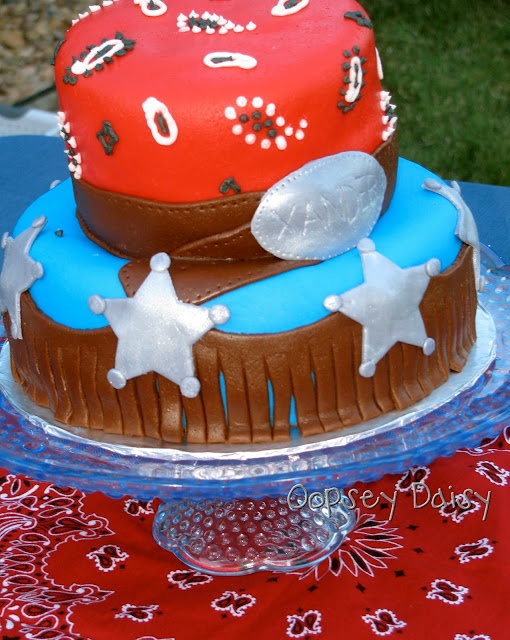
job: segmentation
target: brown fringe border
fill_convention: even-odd
[[[178,386],[153,372],[131,380],[118,392],[105,379],[115,360],[116,339],[110,328],[80,331],[56,324],[38,310],[27,292],[21,297],[23,341],[10,339],[13,376],[33,401],[51,409],[58,421],[116,434],[151,437],[173,443],[236,443],[283,441],[290,438],[289,411],[294,398],[299,429],[304,437],[334,431],[396,409],[401,410],[417,402],[443,383],[452,371],[461,370],[475,341],[476,296],[471,247],[463,247],[455,264],[440,275],[432,278],[421,305],[427,332],[436,342],[436,351],[427,358],[418,347],[397,343],[379,363],[373,378],[363,378],[358,373],[361,356],[361,326],[337,312],[316,323],[290,332],[270,335],[238,335],[212,330],[194,348],[197,374],[202,386],[199,397],[191,399],[181,397]],[[222,384],[226,388],[226,409],[222,399]],[[11,323],[4,317],[7,329]]]

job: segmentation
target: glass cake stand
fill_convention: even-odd
[[[357,481],[373,481],[388,473],[403,473],[412,466],[428,464],[437,457],[451,455],[460,448],[477,446],[483,439],[496,437],[510,417],[510,322],[508,315],[510,296],[510,270],[489,250],[482,246],[482,270],[486,283],[477,314],[478,340],[462,373],[452,374],[446,383],[408,411],[394,412],[335,434],[299,439],[281,445],[219,446],[210,451],[199,445],[156,447],[154,441],[122,437],[56,424],[50,414],[32,404],[13,381],[10,373],[8,343],[4,346],[0,358],[0,464],[16,473],[88,491],[100,491],[115,498],[128,495],[140,500],[161,499],[161,504],[154,521],[153,533],[157,542],[194,568],[211,574],[236,575],[262,570],[287,571],[317,563],[339,546],[355,523],[354,508],[341,491]]]

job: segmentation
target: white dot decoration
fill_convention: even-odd
[[[236,118],[236,112],[234,107],[230,107],[230,106],[226,108],[224,113],[226,118],[230,120],[235,120]]]
[[[291,122],[287,123],[285,117],[279,114],[275,103],[266,103],[260,95],[254,97],[238,96],[235,102],[235,106],[231,105],[227,106],[224,111],[225,117],[232,122],[232,133],[237,136],[241,136],[245,143],[249,145],[257,145],[264,150],[275,148],[279,150],[286,150],[291,139],[303,140],[305,136],[303,128],[308,126],[308,121],[302,117],[299,121],[301,128],[296,128]]]

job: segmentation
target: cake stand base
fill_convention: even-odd
[[[339,499],[338,504],[327,508],[310,506],[291,505],[285,496],[261,500],[239,499],[224,501],[219,499],[196,502],[188,500],[166,502],[160,506],[154,521],[153,535],[159,545],[172,552],[187,565],[204,573],[229,576],[246,574],[264,570],[285,571],[312,566],[325,558],[340,545],[355,523],[354,511],[345,507]]]

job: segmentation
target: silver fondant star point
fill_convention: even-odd
[[[185,397],[196,397],[200,390],[200,382],[195,376],[193,345],[206,333],[216,325],[225,323],[230,317],[228,309],[222,305],[206,308],[183,302],[178,299],[169,273],[170,259],[166,253],[159,253],[152,257],[150,264],[151,271],[133,297],[105,299],[98,295],[89,298],[89,307],[95,314],[104,314],[118,340],[114,367],[108,373],[107,378],[114,388],[122,389],[128,380],[152,371],[157,373],[177,384]]]
[[[431,259],[426,263],[414,267],[402,268],[376,251],[373,241],[367,238],[358,243],[363,269],[364,283],[340,295],[328,295],[324,301],[325,308],[332,312],[338,311],[362,325],[362,362],[359,368],[360,376],[369,377],[374,375],[377,363],[398,341],[421,347],[426,355],[430,355],[435,349],[435,341],[427,336],[419,306],[426,290],[431,276],[439,274],[440,268],[439,260]]]
[[[429,191],[439,194],[451,202],[457,210],[458,214],[458,219],[455,231],[456,236],[463,242],[473,247],[473,264],[476,287],[478,291],[483,291],[485,282],[484,278],[481,274],[481,265],[479,235],[476,223],[473,214],[462,197],[460,186],[455,180],[451,182],[451,187],[433,178],[429,178],[424,181],[423,188]]]
[[[46,218],[42,215],[33,220],[31,226],[23,231],[15,238],[11,237],[8,233],[4,233],[1,242],[1,246],[4,250],[4,261],[0,278],[0,313],[8,312],[11,322],[11,335],[13,339],[22,339],[21,308],[20,299],[23,292],[28,290],[36,280],[43,276],[44,271],[41,263],[34,260],[30,255],[32,245],[46,223]]]

